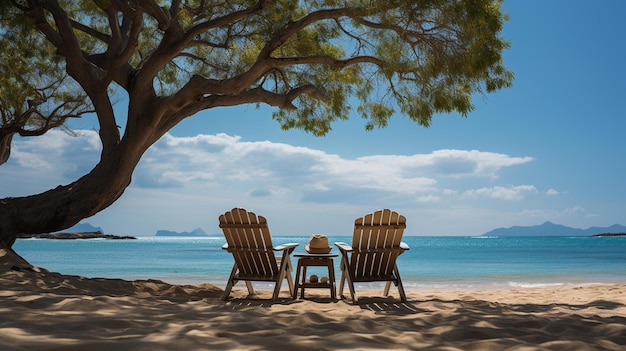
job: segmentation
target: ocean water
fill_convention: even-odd
[[[626,282],[626,237],[440,237],[406,236],[403,240],[410,246],[410,250],[399,257],[398,262],[400,273],[406,289],[411,290],[451,289],[458,290],[546,287],[553,286],[580,286],[621,282]],[[136,240],[105,240],[101,239],[79,240],[19,239],[14,246],[15,251],[34,265],[56,272],[93,278],[157,279],[176,284],[209,283],[223,288],[233,264],[232,256],[220,248],[225,242],[224,237],[181,238],[159,237],[141,237]],[[309,237],[297,236],[273,237],[274,245],[291,242],[301,244],[294,253],[302,253]],[[330,242],[351,242],[351,237],[329,237]],[[339,279],[339,258],[335,262],[335,273]],[[377,282],[363,287],[376,288]]]

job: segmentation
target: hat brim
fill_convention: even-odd
[[[306,252],[307,251],[309,253],[325,254],[330,252],[332,249],[331,247],[323,248],[311,248],[308,244],[304,246]]]

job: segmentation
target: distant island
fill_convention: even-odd
[[[591,227],[587,229],[572,228],[547,221],[541,225],[531,226],[515,226],[507,228],[501,228],[495,229],[484,234],[481,236],[497,236],[501,237],[508,236],[617,236],[626,235],[626,226],[616,224],[609,227]]]
[[[205,237],[209,235],[201,229],[197,228],[190,232],[178,232],[166,230],[158,230],[155,235],[156,236],[177,237]]]
[[[56,239],[63,240],[86,239],[101,239],[120,240],[137,239],[136,237],[123,235],[104,234],[104,230],[99,227],[95,227],[88,223],[78,223],[78,224],[59,232],[36,234],[24,234],[18,235],[18,238],[23,239],[33,238],[40,239]]]
[[[85,233],[96,232],[105,233],[105,231],[100,227],[96,227],[92,225],[89,223],[79,223],[77,224],[64,230],[63,231],[63,232],[70,233]]]
[[[54,233],[32,234],[24,234],[18,235],[18,238],[23,239],[31,238],[42,239],[57,239],[61,240],[84,239],[102,239],[121,240],[136,239],[136,237],[128,236],[121,236],[109,234],[104,234],[98,230],[94,232],[58,232]]]

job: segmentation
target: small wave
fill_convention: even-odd
[[[515,288],[551,288],[556,287],[579,288],[607,285],[609,283],[597,282],[556,282],[552,283],[540,282],[533,283],[529,282],[508,282],[508,286]]]
[[[512,287],[519,288],[541,288],[558,287],[563,286],[566,284],[558,282],[553,283],[539,282],[508,282],[508,285]]]

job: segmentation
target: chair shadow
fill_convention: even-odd
[[[374,312],[378,314],[408,315],[426,312],[425,310],[418,307],[411,301],[402,302],[400,299],[393,297],[359,297],[358,303],[354,304],[350,299],[342,299],[345,303],[357,306],[362,310],[366,310]]]
[[[276,300],[272,300],[271,296],[266,292],[257,292],[256,294],[250,295],[230,297],[226,302],[232,307],[270,307],[274,305],[296,305],[308,301],[316,303],[329,305],[339,303],[341,300],[337,298],[334,299],[330,297],[313,294],[307,295],[303,298],[299,296],[295,299],[288,297],[283,294]]]

